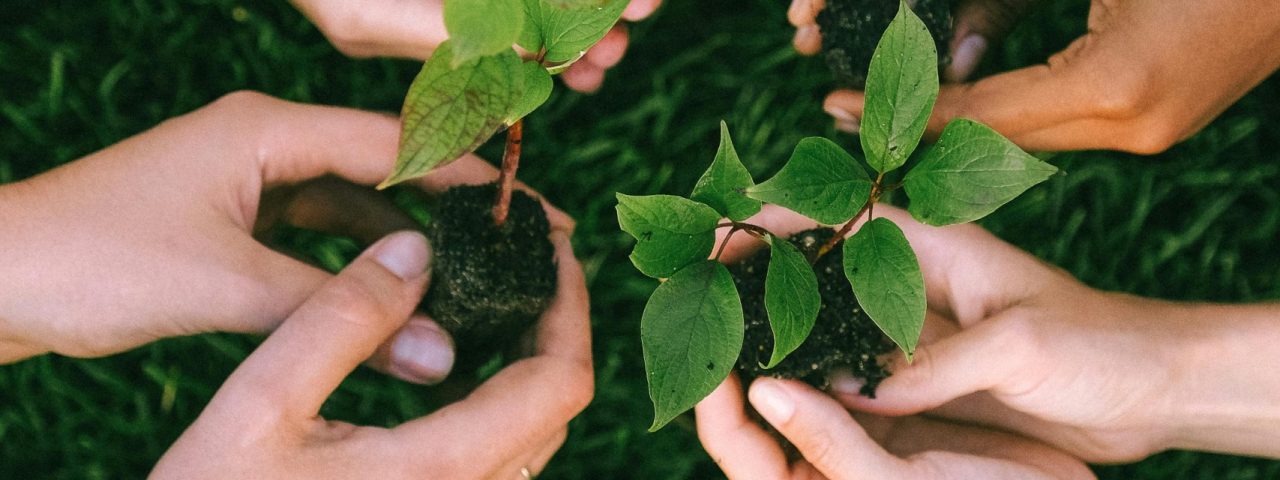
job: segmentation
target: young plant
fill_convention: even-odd
[[[537,199],[513,189],[522,151],[523,119],[547,100],[553,88],[552,77],[579,59],[614,26],[627,4],[627,0],[446,0],[443,19],[451,38],[439,46],[410,86],[403,106],[400,144],[395,168],[379,189],[424,175],[473,151],[503,129],[507,131],[502,166],[493,184],[452,188],[439,198],[426,231],[434,249],[433,282],[423,301],[423,309],[451,334],[458,351],[454,371],[470,371],[488,362],[496,352],[506,351],[549,305],[556,290],[556,269],[547,216]],[[524,60],[512,46],[517,44],[530,55]]]
[[[630,259],[643,274],[665,280],[654,291],[643,312],[641,330],[646,372],[655,413],[651,431],[659,428],[700,401],[727,377],[743,350],[744,322],[743,303],[730,270],[718,261],[730,237],[743,232],[766,242],[769,253],[763,300],[773,338],[772,356],[760,368],[775,368],[807,340],[824,305],[813,265],[840,248],[844,272],[857,302],[878,328],[911,359],[925,319],[926,301],[924,281],[917,258],[902,230],[888,218],[874,216],[874,207],[884,194],[901,187],[910,199],[909,212],[917,221],[938,226],[979,220],[1058,170],[1030,155],[988,127],[972,120],[956,119],[947,125],[937,143],[917,154],[918,162],[897,183],[888,181],[916,151],[938,93],[937,51],[926,26],[903,2],[874,50],[866,86],[866,108],[859,137],[871,174],[852,156],[827,138],[806,138],[798,144],[789,160],[775,176],[757,185],[737,156],[726,126],[722,122],[720,147],[713,161],[688,198],[668,195],[638,196],[618,195],[619,226],[638,241]],[[785,207],[825,225],[843,225],[826,241],[803,252],[796,245],[749,221],[765,202]],[[724,240],[716,246],[716,231],[727,229]],[[867,219],[855,233],[853,228],[865,214]]]

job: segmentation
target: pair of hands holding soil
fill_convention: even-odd
[[[1270,367],[1280,361],[1274,345],[1280,338],[1280,305],[1234,306],[1172,303],[1095,290],[972,224],[935,228],[914,222],[907,213],[886,205],[876,211],[901,226],[919,257],[927,288],[929,313],[913,365],[895,351],[890,357],[892,375],[879,384],[874,399],[859,394],[862,383],[847,375],[835,375],[826,394],[798,381],[760,378],[751,383],[746,396],[754,410],[796,447],[804,460],[792,463],[779,443],[745,412],[741,382],[733,375],[696,408],[698,432],[705,447],[731,478],[914,478],[1064,479],[1093,478],[1084,461],[1100,463],[1133,461],[1166,449],[1192,449],[1261,456],[1280,456],[1280,424],[1274,413],[1280,385]],[[816,227],[813,221],[783,209],[768,206],[751,221],[781,235]],[[721,261],[735,262],[760,246],[748,237],[732,239]]]

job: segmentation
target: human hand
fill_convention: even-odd
[[[405,323],[425,290],[429,275],[429,253],[424,237],[414,232],[396,233],[375,244],[337,276],[327,281],[272,334],[226,381],[197,420],[161,459],[150,477],[190,479],[207,478],[479,478],[516,479],[540,471],[565,438],[567,422],[588,404],[592,391],[588,303],[581,271],[563,230],[551,234],[557,251],[559,292],[537,327],[537,355],[510,364],[465,398],[430,415],[388,429],[353,425],[318,417],[320,407],[344,378]]]
[[[951,118],[969,118],[985,123],[1026,149],[1043,151],[1110,149],[1145,154],[1158,153],[1198,131],[1280,66],[1280,51],[1272,47],[1280,42],[1280,10],[1266,0],[1092,0],[1087,33],[1044,63],[964,84],[989,46],[999,41],[1037,0],[965,0],[956,7],[952,63],[944,73],[944,80],[959,83],[942,87],[928,128],[935,137]],[[806,55],[818,52],[821,42],[815,19],[826,0],[793,0],[788,17],[797,28],[795,48]],[[828,96],[823,106],[842,130],[855,131],[863,110],[863,93],[839,89]]]
[[[843,374],[831,379],[835,395],[847,408],[878,415],[900,416],[921,413],[1013,431],[1036,438],[1091,462],[1131,461],[1168,448],[1193,448],[1259,455],[1280,454],[1273,404],[1280,387],[1258,356],[1279,357],[1269,346],[1280,340],[1275,307],[1234,307],[1176,304],[1094,290],[972,224],[935,228],[915,222],[904,211],[882,204],[874,211],[900,225],[918,256],[924,275],[930,313],[912,364],[895,351],[889,370],[894,373],[878,386],[874,400],[858,394],[862,383]],[[814,227],[814,222],[780,208],[768,207],[751,221],[780,234]],[[723,256],[731,261],[756,247],[751,239],[733,239]]]
[[[10,252],[0,268],[0,363],[48,352],[79,357],[103,356],[163,338],[214,331],[264,333],[273,329],[331,275],[262,245],[251,236],[277,219],[302,227],[350,235],[370,243],[388,232],[417,225],[377,193],[332,179],[297,185],[309,179],[330,175],[367,186],[377,182],[391,170],[398,142],[399,120],[388,116],[345,109],[294,104],[253,93],[235,93],[196,111],[43,175],[0,188],[0,251]],[[370,360],[371,365],[410,381],[429,384],[445,377],[453,362],[451,339],[431,321],[416,318]],[[483,161],[470,155],[416,182],[425,192],[437,192],[452,184],[489,182],[497,173]],[[569,230],[572,221],[550,207],[552,225]]]
[[[311,20],[338,50],[349,56],[358,58],[380,56],[425,60],[449,36],[443,22],[443,0],[291,0],[298,9]],[[561,75],[564,82],[571,89],[585,93],[595,92],[602,85],[605,73],[622,59],[628,44],[626,25],[619,23],[578,61]],[[662,0],[632,0],[622,14],[623,21],[634,22],[647,18],[660,4]]]
[[[877,478],[948,479],[960,478],[1007,479],[1093,479],[1093,474],[1082,462],[1040,443],[1005,433],[917,417],[889,418],[860,415],[855,419],[832,398],[800,382],[761,377],[752,382],[748,394],[752,407],[793,445],[803,458],[791,463],[775,439],[745,413],[739,379],[733,374],[695,408],[699,439],[712,457],[730,479],[848,479]]]

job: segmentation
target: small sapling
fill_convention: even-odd
[[[875,384],[888,374],[876,359],[896,346],[910,359],[915,351],[926,314],[925,284],[917,257],[901,228],[888,218],[875,215],[875,205],[888,192],[901,188],[910,199],[908,211],[919,222],[939,226],[978,220],[1054,174],[1058,169],[1033,157],[991,129],[973,120],[958,119],[949,123],[936,143],[917,152],[939,90],[935,41],[920,18],[903,1],[871,56],[860,139],[866,167],[832,140],[809,137],[798,143],[790,159],[775,176],[757,185],[739,159],[726,126],[721,124],[721,142],[714,160],[687,198],[669,195],[633,196],[618,194],[619,227],[637,240],[630,260],[644,274],[661,280],[642,313],[641,334],[647,379],[656,414],[651,429],[656,430],[699,402],[727,377],[735,365],[746,376],[768,375],[802,379],[820,385],[833,367],[847,367],[866,380],[863,394],[874,394]],[[765,202],[783,207],[835,228],[812,230],[785,238],[749,221]],[[728,267],[718,261],[730,237],[750,234],[766,246],[755,255]],[[915,165],[904,174],[900,171],[910,157]],[[716,243],[716,231],[725,230],[725,239]]]
[[[553,89],[552,77],[576,61],[614,26],[627,4],[627,0],[446,0],[443,14],[450,38],[438,47],[411,84],[402,108],[402,127],[397,160],[393,171],[379,189],[422,176],[475,150],[500,131],[507,131],[500,173],[491,185],[453,187],[441,196],[426,230],[434,251],[433,282],[423,301],[423,309],[452,334],[458,354],[454,370],[471,370],[508,348],[536,321],[556,293],[555,261],[546,213],[538,200],[513,188],[522,153],[523,119],[545,102]],[[523,59],[512,46],[518,45],[531,56]]]

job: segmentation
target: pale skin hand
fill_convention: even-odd
[[[160,479],[246,478],[374,478],[387,479],[434,478],[521,479],[523,467],[536,475],[563,441],[566,423],[586,406],[593,394],[588,305],[583,277],[564,231],[552,233],[557,255],[559,292],[537,327],[536,355],[509,365],[461,401],[391,429],[359,426],[318,417],[319,408],[345,377],[405,323],[427,286],[430,255],[424,237],[414,232],[395,233],[376,244],[338,275],[328,280],[275,331],[227,380],[201,415],[162,458],[150,477]]]
[[[918,256],[925,277],[930,313],[913,365],[895,352],[890,370],[894,373],[879,386],[875,400],[856,394],[861,384],[842,374],[832,380],[836,396],[847,408],[878,415],[910,415],[919,413],[1004,429],[1033,437],[1092,462],[1133,461],[1170,447],[1280,457],[1280,416],[1274,408],[1280,385],[1269,366],[1280,362],[1279,306],[1224,306],[1178,304],[1097,291],[974,226],[929,227],[915,222],[906,213],[883,204],[874,210],[902,227]],[[755,221],[780,234],[813,227],[813,222],[783,209],[768,207]],[[750,239],[737,239],[734,252],[752,247]]]
[[[351,57],[394,57],[424,60],[449,36],[444,24],[442,0],[290,0],[294,5],[313,22],[338,50]],[[622,58],[628,45],[628,33],[624,24],[618,24],[608,33],[577,62],[560,76],[569,88],[585,93],[597,92],[603,82],[606,71],[616,65]],[[632,0],[622,14],[622,20],[633,22],[647,18],[660,4],[662,0]]]
[[[1090,10],[1087,33],[1045,63],[965,83],[989,45],[999,41],[1036,0],[965,0],[957,7],[955,15],[954,63],[943,73],[946,80],[957,83],[943,86],[929,126],[930,135],[937,135],[951,118],[969,118],[984,122],[1026,149],[1047,151],[1109,149],[1145,154],[1158,153],[1198,131],[1280,66],[1280,12],[1271,0],[1094,0]],[[820,49],[820,34],[814,21],[826,0],[793,0],[788,18],[798,28],[794,44],[799,52],[812,55]],[[838,128],[855,131],[863,109],[863,93],[839,89],[828,96],[823,107],[836,119]]]
[[[922,417],[888,418],[860,415],[856,419],[829,396],[797,381],[760,378],[751,384],[748,395],[752,407],[794,446],[802,458],[792,463],[777,442],[745,413],[741,385],[735,373],[696,407],[698,435],[707,451],[731,480],[766,479],[854,480],[872,478],[904,478],[928,480],[955,479],[1083,480],[1095,478],[1087,467],[1078,460],[1035,441],[1005,433],[933,420]]]
[[[299,105],[243,91],[38,177],[0,187],[0,251],[15,252],[0,269],[0,363],[49,352],[78,357],[97,357],[123,351],[162,338],[216,331],[269,333],[332,275],[258,243],[251,235],[277,221],[348,235],[369,243],[391,231],[414,227],[414,223],[368,187],[391,171],[398,143],[399,120],[385,115],[338,108]],[[429,319],[415,317],[370,359],[369,365],[411,382],[440,382],[452,366],[452,340]],[[497,173],[485,162],[470,155],[416,182],[423,191],[438,192],[452,184],[491,182]],[[562,213],[548,206],[554,226],[568,232],[573,223]]]

